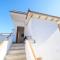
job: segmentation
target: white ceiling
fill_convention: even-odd
[[[11,14],[13,21],[16,26],[24,26],[25,24],[26,15],[25,14],[21,14],[12,12]]]

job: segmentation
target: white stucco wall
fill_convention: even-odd
[[[60,60],[60,33],[58,29],[57,29],[53,35],[46,41],[42,44],[37,43],[37,44],[34,45],[36,51],[38,55],[39,56],[43,59],[41,60]]]
[[[39,56],[43,59],[41,60],[60,60],[60,33],[58,28],[56,24],[48,21],[39,20],[33,19],[35,20],[30,20],[30,21],[27,28],[28,28],[28,35],[32,36],[33,39],[36,40],[37,43],[34,44],[34,47],[38,55]]]
[[[34,20],[31,19],[28,25],[28,35],[32,36],[33,39],[37,41],[35,42],[39,42],[40,43],[46,40],[56,31],[57,27],[57,25],[56,24],[49,21],[42,20],[32,19]]]

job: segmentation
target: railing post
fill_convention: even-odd
[[[60,32],[60,24],[58,24],[58,28]]]

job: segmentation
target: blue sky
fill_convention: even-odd
[[[34,11],[37,11],[42,13],[46,13],[52,15],[60,16],[60,0],[0,0],[0,33],[3,32],[8,32],[6,33],[11,32],[12,32],[12,30],[14,27],[10,14],[9,10],[10,11],[12,10],[23,11],[27,11],[28,9],[29,8]]]

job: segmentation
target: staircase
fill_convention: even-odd
[[[12,44],[12,46],[8,52],[5,58],[5,60],[26,60],[25,53],[25,47],[23,43],[19,44]]]

